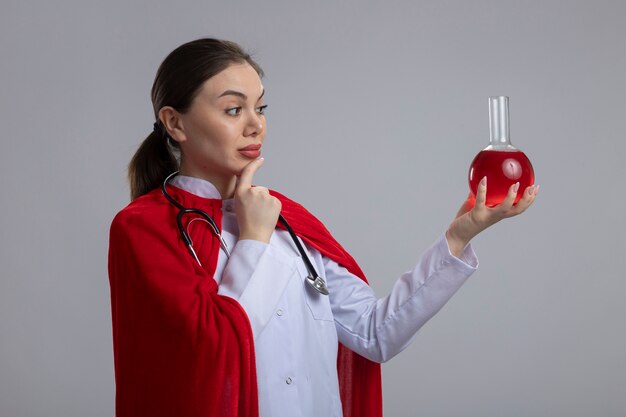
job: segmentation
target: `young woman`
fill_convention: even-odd
[[[212,39],[201,39],[179,46],[160,64],[151,93],[156,122],[129,165],[132,202],[115,217],[111,226],[109,264],[111,290],[116,381],[116,408],[118,416],[382,416],[380,365],[404,349],[421,326],[438,311],[479,265],[469,242],[478,233],[501,219],[519,214],[532,204],[538,189],[528,188],[517,205],[513,205],[519,185],[513,185],[505,202],[493,208],[485,207],[486,180],[482,181],[475,201],[469,198],[447,230],[410,271],[400,277],[387,297],[377,300],[357,264],[318,220],[301,206],[278,193],[253,184],[254,173],[264,164],[261,155],[266,129],[262,70],[236,43]]]

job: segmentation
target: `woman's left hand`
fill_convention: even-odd
[[[503,219],[515,216],[524,212],[534,201],[539,189],[539,186],[531,186],[526,188],[522,197],[517,204],[513,205],[518,192],[519,183],[513,184],[510,188],[506,198],[501,204],[491,208],[485,205],[487,188],[486,176],[480,181],[475,199],[471,193],[458,212],[456,217],[450,225],[446,233],[448,244],[453,255],[458,257],[470,240],[484,230]]]

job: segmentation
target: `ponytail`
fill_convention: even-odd
[[[128,177],[130,185],[130,189],[131,201],[160,186],[167,176],[178,169],[178,162],[172,151],[167,143],[168,139],[159,126],[155,126],[154,130],[142,143],[134,155],[128,167]]]

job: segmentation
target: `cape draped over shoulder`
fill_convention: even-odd
[[[203,249],[199,255],[202,268],[189,253],[180,236],[176,221],[178,210],[156,189],[134,200],[116,216],[111,225],[109,252],[109,274],[111,293],[116,389],[116,417],[167,416],[194,417],[220,416],[229,417],[258,417],[258,399],[253,335],[248,318],[242,307],[234,299],[218,294],[214,276],[220,247],[209,227],[199,228],[194,233],[195,244]],[[337,358],[340,392],[345,417],[382,417],[382,398],[380,365],[363,358],[340,344]],[[335,261],[366,282],[365,276],[355,261],[331,235],[322,223],[303,207],[279,193],[271,191],[282,203],[282,213],[299,237],[326,256]],[[168,186],[169,193],[184,206],[198,208],[207,212],[222,229],[222,200],[202,198],[173,186]]]

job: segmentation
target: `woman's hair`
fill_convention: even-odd
[[[159,110],[165,106],[170,106],[181,113],[187,112],[193,101],[206,81],[233,64],[249,63],[262,78],[263,72],[259,65],[236,43],[219,39],[203,38],[183,44],[171,52],[159,66],[152,88],[151,96],[156,122],[153,130],[139,147],[129,164],[128,173],[132,200],[158,187],[167,176],[178,169],[178,162],[173,148],[178,148],[178,144],[170,139],[165,128],[159,121]]]

